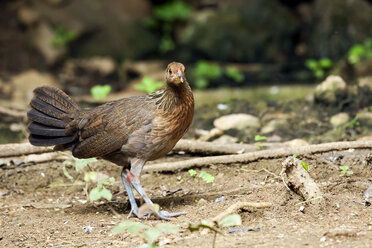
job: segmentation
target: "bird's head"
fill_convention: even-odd
[[[166,82],[169,84],[179,85],[185,82],[186,82],[185,71],[185,66],[181,63],[176,62],[172,62],[167,66],[166,73]]]

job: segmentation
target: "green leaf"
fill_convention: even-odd
[[[163,84],[162,82],[154,82],[150,77],[146,76],[142,79],[142,83],[141,84],[137,84],[133,87],[138,90],[148,92],[146,93],[151,93],[160,88],[164,85]]]
[[[193,169],[189,169],[188,171],[190,175],[190,176],[194,176],[198,173]]]
[[[99,180],[97,184],[101,185],[105,185],[109,186],[114,184],[115,183],[115,179],[112,177],[108,177],[104,178],[100,180]]]
[[[79,171],[86,167],[88,163],[92,162],[96,162],[98,160],[94,158],[84,159],[82,159],[74,158],[75,160],[75,167],[76,171]]]
[[[305,162],[301,161],[301,164],[306,171],[308,172],[308,166]]]
[[[234,80],[234,81],[239,83],[243,81],[244,81],[244,74],[239,71],[239,70],[234,67],[229,67],[227,68],[226,69],[226,75],[230,78]]]
[[[64,161],[62,165],[63,166],[62,169],[64,174],[69,180],[73,181],[73,177],[70,175],[69,174],[67,170],[66,165],[70,164],[71,166],[71,162],[69,161]]]
[[[73,40],[77,38],[77,32],[72,30],[70,31],[66,29],[66,27],[62,25],[59,25],[55,27],[54,32],[54,36],[51,41],[51,45],[55,47],[66,47],[67,44]]]
[[[324,71],[322,69],[318,69],[314,71],[314,75],[319,79],[323,78],[324,76]]]
[[[86,172],[84,175],[84,180],[85,182],[89,182],[94,181],[92,182],[96,181],[97,177],[97,176],[96,172],[92,171],[90,172]]]
[[[313,70],[313,71],[318,69],[319,66],[317,61],[313,59],[309,59],[305,61],[305,66],[311,70]]]
[[[101,197],[101,193],[99,188],[97,187],[95,188],[94,188],[90,191],[89,196],[90,201],[96,201],[100,199]]]
[[[197,62],[195,70],[194,69],[194,74],[197,79],[201,78],[208,79],[216,79],[222,76],[222,70],[220,66],[216,64],[211,63],[202,60]]]
[[[328,58],[323,58],[319,60],[319,63],[320,67],[327,69],[328,68],[332,67],[332,61]]]
[[[295,154],[294,153],[293,158],[297,158],[299,155],[300,154]]]
[[[146,229],[150,228],[146,225],[141,223],[133,223],[129,225],[128,225],[127,229],[130,233],[134,234],[138,234],[142,229]]]
[[[203,78],[197,78],[195,82],[195,85],[197,89],[204,89],[208,87],[209,83],[207,79]]]
[[[174,50],[175,46],[173,39],[169,36],[166,36],[162,37],[161,41],[160,46],[159,48],[162,53],[166,53],[166,52]]]
[[[124,231],[125,230],[127,230],[130,225],[131,225],[135,223],[128,220],[127,220],[123,222],[122,222],[118,225],[113,228],[111,232],[114,234],[120,233]]]
[[[256,141],[260,141],[267,140],[267,137],[266,136],[256,135],[255,134],[254,140]]]
[[[160,232],[167,233],[175,233],[179,232],[179,227],[173,224],[167,223],[160,223],[155,226],[157,230],[158,229]]]
[[[228,227],[232,226],[241,225],[242,223],[241,218],[239,214],[233,214],[226,217],[220,221],[218,222],[218,226],[223,227]]]
[[[370,107],[369,105],[369,110],[372,111],[372,104]]]
[[[366,53],[366,51],[363,45],[359,44],[355,44],[354,47],[353,45],[349,51],[348,60],[350,64],[357,64],[362,56]]]
[[[202,178],[205,182],[210,183],[214,182],[214,176],[213,176],[207,172],[203,171],[199,174],[199,178]]]
[[[159,237],[161,233],[160,231],[154,228],[150,228],[144,232],[142,236],[143,236],[143,238],[153,241],[157,240]]]
[[[108,189],[104,188],[103,188],[100,193],[101,197],[107,199],[109,202],[112,198],[112,195],[110,191]]]
[[[111,90],[111,86],[106,84],[107,85],[96,85],[92,87],[90,91],[91,91],[91,96],[92,94],[93,98],[97,99],[97,100],[105,98],[110,92]]]
[[[168,2],[162,5],[158,6],[154,8],[154,13],[155,17],[161,20],[168,22],[173,22],[177,20],[184,20],[188,19],[191,13],[191,11],[190,6],[186,3],[182,1],[171,1],[173,2]]]

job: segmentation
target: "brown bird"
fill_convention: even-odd
[[[54,145],[56,150],[71,148],[74,157],[83,158],[99,157],[123,167],[121,177],[129,198],[131,209],[129,216],[133,213],[140,218],[137,205],[133,194],[132,187],[138,192],[147,204],[154,206],[152,202],[145,192],[140,183],[140,174],[146,161],[154,160],[167,154],[185,133],[192,122],[194,111],[194,98],[190,87],[186,79],[184,64],[173,62],[167,66],[165,75],[166,81],[165,88],[145,96],[136,96],[112,101],[92,109],[81,109],[65,92],[53,87],[39,87],[34,90],[34,96],[30,103],[31,109],[28,113],[28,117],[31,122],[28,127],[30,134],[29,139],[30,143],[36,146],[47,146]],[[165,211],[159,211],[155,213],[161,218],[167,219],[184,213],[169,213]]]

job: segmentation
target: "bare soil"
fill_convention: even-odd
[[[293,192],[286,189],[280,178],[267,172],[280,173],[283,159],[263,160],[247,164],[221,165],[212,165],[204,170],[215,176],[214,183],[207,183],[202,180],[195,181],[187,171],[172,173],[142,173],[142,183],[151,198],[165,210],[176,212],[187,211],[186,215],[172,219],[171,223],[180,226],[180,233],[161,235],[160,244],[164,247],[212,247],[213,233],[205,231],[191,233],[187,228],[189,222],[197,223],[204,219],[212,218],[238,201],[271,202],[273,207],[265,209],[245,209],[239,212],[242,219],[242,227],[247,228],[230,233],[228,228],[223,229],[227,236],[217,235],[216,247],[372,247],[372,207],[367,207],[363,192],[371,185],[372,175],[372,150],[350,150],[299,157],[308,164],[310,174],[324,194],[325,204],[320,206],[312,203],[300,203],[305,200]],[[114,235],[110,232],[113,227],[127,218],[130,208],[120,180],[120,168],[105,161],[99,161],[92,164],[92,169],[115,177],[117,183],[109,189],[116,194],[112,201],[96,203],[84,202],[87,198],[81,178],[73,183],[64,176],[60,162],[55,162],[0,168],[0,212],[1,218],[0,247],[73,247],[73,243],[78,247],[136,247],[145,243],[142,239],[126,232]],[[152,226],[165,221],[152,217],[140,221],[143,223]],[[339,165],[346,165],[354,172],[349,176],[341,176]],[[178,156],[168,156],[165,160],[186,159]],[[87,225],[92,227],[92,233],[85,232]],[[225,197],[224,201],[214,202],[221,196]],[[73,168],[68,168],[69,172],[76,177]],[[298,210],[304,205],[304,211]],[[132,217],[131,221],[139,221]]]

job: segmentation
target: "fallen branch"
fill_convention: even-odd
[[[217,222],[221,220],[227,216],[230,215],[243,208],[254,208],[258,209],[263,208],[268,208],[272,206],[272,203],[266,202],[237,202],[221,213],[213,218],[212,220],[213,222]]]
[[[19,144],[15,143],[16,144],[6,144],[0,145],[0,157],[13,157],[22,155],[33,154],[49,152],[53,152],[53,147],[38,147],[34,146],[29,143],[23,143]]]
[[[323,195],[320,189],[316,183],[311,177],[308,172],[303,166],[302,161],[290,155],[282,164],[282,170],[281,174],[282,176],[283,182],[287,188],[291,188],[293,191],[302,197],[307,201],[311,199],[316,199],[319,201],[309,201],[313,203],[319,204],[323,202]]]
[[[176,145],[173,149],[173,151],[184,151],[188,153],[202,154],[204,155],[235,154],[240,154],[259,150],[258,149],[256,144],[223,144],[194,140],[181,139]],[[263,149],[270,149],[282,147],[289,147],[280,143],[263,143]]]
[[[21,111],[7,108],[2,106],[0,106],[0,114],[2,114],[10,116],[17,118],[21,118],[26,119],[27,115],[25,111]]]
[[[331,151],[351,149],[372,149],[372,141],[369,140],[367,141],[336,142],[313,145],[297,147],[282,148],[271,150],[267,150],[245,153],[246,154],[231,155],[227,155],[204,157],[174,162],[150,164],[144,167],[144,171],[155,171],[159,172],[166,171],[173,171],[191,168],[192,167],[200,167],[207,166],[213,164],[222,164],[243,163],[247,163],[255,161],[262,159],[267,159],[280,158],[290,156],[296,154],[309,154],[326,152]]]
[[[71,156],[69,156],[65,153],[57,152],[47,152],[49,153],[37,154],[33,154],[27,155],[23,157],[9,157],[0,159],[0,165],[4,165],[8,166],[13,164],[16,165],[34,163],[38,163],[45,162],[53,160],[66,160],[71,159]]]

